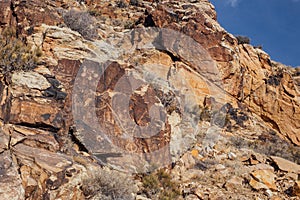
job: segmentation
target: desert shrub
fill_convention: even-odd
[[[283,77],[284,71],[281,69],[277,69],[279,70],[276,70],[274,74],[268,77],[268,79],[266,81],[267,84],[275,86],[279,86],[281,82],[281,80]]]
[[[225,127],[226,126],[230,123],[230,115],[227,113],[219,111],[218,111],[214,113],[213,116],[212,123],[216,125],[221,128]]]
[[[269,77],[268,78],[266,81],[267,84],[272,85],[279,86],[280,85],[281,79],[283,77],[281,77],[277,75],[273,75]]]
[[[64,21],[67,26],[71,29],[80,33],[85,39],[89,40],[96,39],[98,36],[97,30],[94,25],[94,21],[92,16],[87,12],[83,12],[74,10],[71,10],[64,14]]]
[[[226,111],[220,110],[212,110],[207,107],[203,108],[200,114],[200,120],[202,121],[206,121],[210,122],[215,125],[222,128],[224,127],[230,123],[230,116]]]
[[[238,44],[250,44],[250,39],[248,37],[244,36],[236,36],[237,40],[238,40]]]
[[[274,132],[274,131],[270,130],[267,132],[265,132],[260,135],[257,140],[251,141],[237,136],[230,138],[230,143],[237,148],[245,148],[254,150],[256,152],[270,156],[278,156],[294,162],[298,164],[300,164],[300,147],[295,146],[289,142],[282,139]]]
[[[101,15],[101,10],[100,10],[96,8],[92,8],[88,10],[89,15],[96,17],[102,16]]]
[[[297,66],[296,71],[293,76],[300,76],[300,67],[298,67]]]
[[[169,200],[178,199],[181,194],[180,190],[179,189],[180,187],[178,183],[174,182],[171,178],[171,176],[163,169],[161,169],[156,172],[152,172],[152,173],[147,175],[142,178],[143,187],[143,191],[147,196],[147,197],[152,199]]]
[[[81,188],[86,199],[100,200],[132,200],[134,199],[132,193],[134,193],[134,186],[133,182],[130,177],[127,176],[121,173],[116,171],[100,170],[100,171],[96,173],[93,177],[89,177],[84,180]]]
[[[123,0],[121,0],[117,2],[117,7],[120,8],[126,8],[128,6],[126,2]]]
[[[130,3],[129,4],[133,6],[138,6],[139,4],[139,0],[130,0]]]
[[[125,21],[124,28],[126,29],[130,29],[134,28],[135,23],[132,21],[127,21],[126,23]]]
[[[203,109],[200,114],[200,120],[203,121],[210,121],[212,116],[212,111],[207,107],[203,108]]]
[[[36,67],[38,59],[41,55],[41,51],[38,49],[33,50],[31,46],[26,44],[25,43],[25,42],[20,39],[16,37],[16,32],[14,29],[10,28],[6,28],[2,33],[2,35],[0,35],[0,71],[2,74],[6,74],[10,73],[14,71],[18,71],[22,70],[25,71],[33,69]]]
[[[255,46],[254,47],[254,48],[259,49],[263,49],[263,46],[261,45],[257,45]]]

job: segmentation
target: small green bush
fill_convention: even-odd
[[[33,51],[31,46],[26,44],[20,39],[16,37],[16,32],[14,29],[10,28],[6,28],[2,33],[2,35],[0,35],[0,73],[6,75],[13,72],[14,71],[22,71],[20,70],[26,71],[34,69],[36,66],[38,61],[38,57],[40,57],[42,53],[39,49],[34,50]]]
[[[71,29],[80,33],[85,39],[89,40],[96,39],[98,36],[97,30],[95,26],[94,25],[94,21],[92,16],[87,12],[83,12],[74,10],[71,10],[64,14],[63,18],[66,25]]]

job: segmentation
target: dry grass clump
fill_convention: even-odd
[[[80,33],[85,39],[90,40],[96,39],[98,37],[98,33],[96,28],[95,26],[95,22],[92,16],[87,12],[78,11],[74,10],[69,10],[64,16],[64,21],[67,26],[74,31],[76,31]]]
[[[116,171],[106,170],[101,170],[97,172],[91,177],[89,177],[84,180],[83,181],[82,189],[84,196],[85,194],[86,199],[97,200],[133,200],[134,198],[132,194],[134,193],[134,184],[132,179],[124,174]]]
[[[14,29],[10,28],[6,28],[2,33],[0,36],[0,73],[7,75],[8,73],[12,73],[14,71],[22,71],[20,70],[26,71],[34,69],[36,66],[38,61],[38,57],[40,57],[42,53],[39,49],[37,49],[33,50],[31,46],[26,44],[26,43],[19,38],[16,37],[16,32]]]

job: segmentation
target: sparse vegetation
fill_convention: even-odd
[[[237,40],[238,40],[238,44],[250,44],[250,38],[245,36],[236,36]]]
[[[171,176],[163,169],[161,169],[157,171],[143,177],[142,180],[144,190],[143,191],[147,196],[149,198],[154,199],[165,200],[169,200],[178,199],[181,193],[179,189],[179,184],[175,182],[171,179]]]
[[[263,46],[261,45],[257,45],[255,46],[254,47],[254,48],[259,49],[263,49]]]
[[[120,173],[121,172],[114,171],[100,170],[100,172],[95,173],[94,177],[83,180],[82,190],[84,195],[86,199],[101,200],[132,200],[134,199],[132,195],[134,191],[134,186],[133,182],[130,178],[125,175]]]
[[[208,107],[207,107],[203,108],[203,109],[200,114],[200,120],[203,121],[210,121],[211,119],[212,114],[211,110],[208,109]]]
[[[120,8],[124,8],[128,7],[128,4],[123,0],[121,0],[117,2],[117,7]]]
[[[94,25],[94,21],[92,16],[87,12],[83,12],[74,10],[71,10],[65,14],[64,17],[64,21],[67,26],[71,29],[80,33],[85,39],[90,40],[97,38],[98,36],[97,30],[95,26]]]
[[[282,76],[278,75],[273,75],[269,77],[266,81],[267,84],[272,85],[279,86],[282,78]]]
[[[235,146],[237,148],[246,148],[251,149],[259,153],[264,154],[270,156],[279,156],[294,162],[300,164],[300,148],[289,143],[289,142],[285,141],[278,136],[276,134],[274,131],[270,130],[269,132],[262,133],[258,138],[258,140],[253,141],[247,140],[241,137],[232,137],[231,140],[231,144]]]
[[[38,49],[33,50],[31,46],[26,44],[26,43],[19,38],[16,37],[16,32],[14,29],[10,28],[6,28],[2,33],[2,35],[0,35],[0,71],[1,73],[6,75],[14,71],[19,71],[21,70],[26,71],[34,69],[36,67],[38,59],[42,54],[42,52]]]
[[[130,0],[130,5],[134,6],[138,6],[139,4],[139,0]]]
[[[227,111],[219,110],[211,110],[206,107],[204,108],[203,108],[200,114],[200,120],[205,121],[211,122],[213,124],[217,126],[222,128],[230,124],[230,120],[231,118],[229,114]]]
[[[283,69],[279,68],[280,69],[274,70],[275,73],[273,75],[269,76],[267,80],[266,79],[266,83],[270,85],[274,85],[276,86],[280,85],[281,80],[283,77],[284,72]]]
[[[124,28],[126,29],[130,29],[134,28],[134,22],[132,21],[127,21],[126,23],[125,21]]]

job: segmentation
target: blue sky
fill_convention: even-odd
[[[210,0],[216,8],[218,21],[227,31],[235,35],[239,35],[248,36],[251,40],[251,44],[256,45],[262,45],[264,50],[271,56],[271,59],[291,66],[300,66],[300,0]]]

